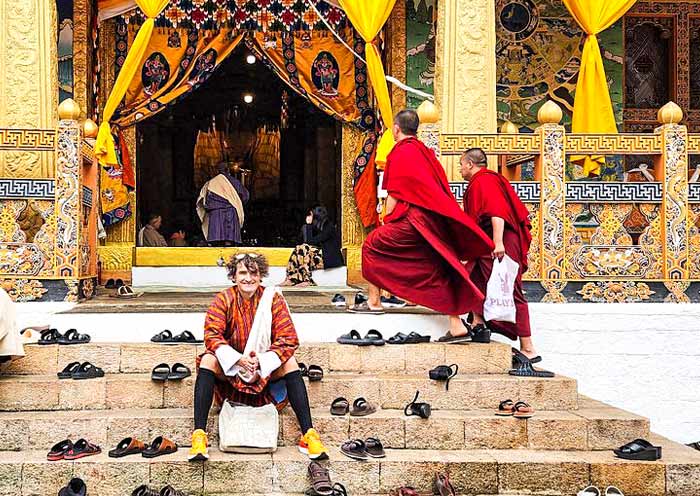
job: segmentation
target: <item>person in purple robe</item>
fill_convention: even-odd
[[[249,192],[238,179],[231,174],[227,163],[223,162],[217,165],[218,175],[211,179],[203,186],[197,201],[197,212],[202,224],[202,230],[208,244],[216,246],[229,246],[242,243],[241,228],[245,221],[243,205],[249,200]]]

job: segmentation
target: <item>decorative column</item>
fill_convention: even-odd
[[[362,282],[361,253],[362,244],[366,236],[365,230],[362,225],[356,204],[353,185],[354,165],[358,152],[362,147],[364,136],[357,128],[343,123],[342,130],[342,164],[341,189],[342,245],[346,252],[346,262],[348,274],[348,283],[355,283]]]
[[[439,0],[438,5],[438,29],[436,55],[436,74],[435,89],[436,103],[441,110],[441,129],[443,134],[495,134],[497,130],[496,91],[496,55],[495,0]],[[445,157],[442,161],[450,181],[462,181],[459,172],[459,157]]]
[[[57,44],[56,37],[57,14],[55,0],[0,0],[0,128],[55,129],[57,120],[58,94]],[[0,177],[13,178],[51,178],[54,174],[54,157],[46,153],[22,151],[0,151]]]
[[[434,151],[437,158],[440,159],[441,155],[440,144],[440,129],[439,120],[440,116],[439,109],[431,102],[426,100],[421,103],[417,110],[419,116],[420,122],[418,137],[427,147]]]
[[[542,301],[551,302],[565,302],[566,298],[561,293],[565,287],[564,227],[565,213],[565,129],[560,124],[563,115],[560,107],[552,101],[548,101],[538,111],[538,120],[541,125],[537,130],[540,137],[540,154],[535,165],[535,178],[541,183],[540,230],[541,275],[543,287],[548,291]]]
[[[655,132],[661,135],[662,152],[657,179],[662,181],[663,192],[661,213],[663,221],[662,228],[664,249],[664,278],[668,280],[665,285],[671,293],[671,299],[678,301],[688,301],[685,291],[689,288],[689,266],[689,254],[688,197],[689,193],[688,178],[688,152],[687,148],[688,138],[687,128],[679,124],[683,117],[682,109],[673,102],[669,102],[658,111],[658,119],[661,125]]]

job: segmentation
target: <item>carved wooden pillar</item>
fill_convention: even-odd
[[[436,77],[435,88],[436,104],[441,110],[441,125],[442,133],[483,133],[494,134],[497,130],[496,97],[496,63],[495,0],[439,0],[438,28],[436,56]],[[449,180],[460,181],[458,157],[444,157],[443,161]]]
[[[55,129],[57,121],[58,93],[57,45],[56,34],[57,17],[55,0],[0,0],[0,128],[22,128]],[[54,157],[46,153],[18,151],[0,152],[0,177],[13,178],[49,178],[54,176]]]

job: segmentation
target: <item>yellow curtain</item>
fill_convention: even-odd
[[[373,42],[385,23],[394,7],[396,0],[338,0],[342,7],[351,22],[366,43],[365,49],[368,73],[379,107],[382,120],[386,130],[381,140],[384,146],[379,146],[377,151],[376,162],[380,164],[386,162],[386,154],[390,151],[393,144],[393,138],[391,134],[391,129],[393,122],[393,115],[389,93],[381,58],[378,48]]]
[[[116,155],[113,139],[110,128],[110,121],[119,104],[125,95],[136,73],[140,68],[154,28],[155,19],[165,8],[170,0],[136,0],[138,6],[148,18],[140,29],[128,53],[124,63],[105,105],[95,147],[95,153],[101,165],[116,165],[118,161]]]
[[[617,129],[602,58],[596,35],[608,28],[624,15],[637,0],[562,0],[568,10],[580,26],[588,35],[584,45],[576,90],[572,123],[572,133],[593,133],[612,134],[617,133]],[[592,174],[599,175],[601,165],[605,162],[604,157],[571,157],[575,160],[584,160],[583,169],[584,177]]]

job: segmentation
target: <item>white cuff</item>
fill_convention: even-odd
[[[215,354],[223,371],[226,376],[236,376],[241,368],[235,364],[244,356],[228,345],[223,345],[216,349]]]
[[[276,370],[282,366],[282,363],[279,357],[276,353],[272,351],[268,351],[258,356],[260,368],[260,374],[262,378],[267,378]]]

